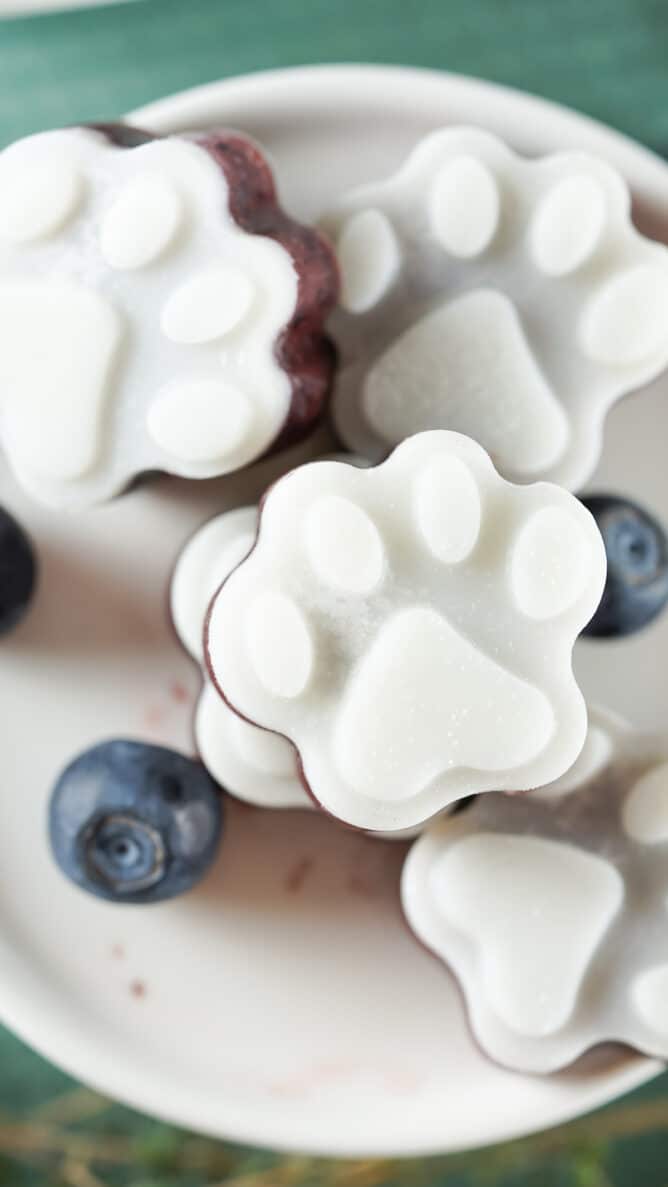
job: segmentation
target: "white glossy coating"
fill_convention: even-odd
[[[500,199],[497,185],[493,175],[483,162],[473,156],[461,155],[446,162],[437,172],[429,199],[429,212],[432,231],[441,245],[449,254],[464,259],[472,258],[481,254],[489,245],[497,229],[500,210]]]
[[[633,267],[612,279],[600,291],[586,309],[581,328],[582,345],[592,359],[611,368],[629,368],[641,366],[658,355],[663,358],[668,302],[668,275],[662,266],[656,265]]]
[[[531,251],[537,267],[548,276],[559,277],[573,272],[587,261],[596,249],[604,229],[607,212],[607,203],[605,190],[598,180],[585,174],[575,173],[554,185],[539,202],[529,230]]]
[[[269,589],[257,594],[248,607],[244,617],[244,630],[245,644],[255,675],[267,692],[277,698],[292,700],[304,693],[311,677],[315,661],[312,633],[305,616],[296,602],[282,592]]]
[[[434,865],[431,878],[432,891],[447,922],[473,943],[478,971],[491,1010],[517,1035],[536,1039],[559,1032],[571,1019],[587,967],[624,898],[623,881],[616,869],[598,857],[570,845],[538,837],[479,832],[455,842]]]
[[[315,501],[308,514],[305,525],[305,544],[311,566],[325,585],[336,591],[351,594],[370,594],[381,582],[385,566],[385,551],[382,539],[372,519],[351,500],[335,495],[330,495]]]
[[[150,173],[139,175],[124,185],[103,217],[99,232],[99,248],[104,259],[111,268],[124,271],[142,269],[155,262],[172,243],[184,218],[184,209],[178,186],[167,176]]]
[[[180,553],[170,586],[170,604],[173,621],[181,641],[193,658],[202,663],[204,659],[203,646],[203,624],[210,601],[217,589],[250,550],[255,540],[257,529],[257,507],[253,505],[227,511],[201,526]]]
[[[195,719],[195,732],[198,751],[203,762],[216,781],[235,797],[262,808],[311,808],[312,804],[299,778],[294,750],[284,738],[259,729],[243,720],[228,707],[212,684],[207,680],[198,703]]]
[[[59,229],[72,217],[82,197],[83,186],[81,175],[75,166],[51,153],[47,160],[18,162],[16,166],[0,162],[0,244],[4,240],[16,244],[30,244],[52,234]]]
[[[598,1042],[621,1042],[661,1058],[668,1057],[668,941],[665,916],[668,909],[667,747],[665,739],[635,732],[608,713],[592,709],[587,747],[589,759],[547,790],[526,796],[489,795],[458,815],[431,827],[409,852],[402,879],[402,899],[407,918],[416,935],[449,966],[462,987],[475,1037],[489,1056],[512,1069],[542,1073],[562,1068]]]
[[[239,323],[247,313],[253,299],[253,283],[238,267],[228,266],[207,270],[189,280],[168,299],[162,312],[161,327],[166,337],[177,343],[192,344],[212,341],[222,337]]]
[[[196,710],[194,726],[197,749],[206,767],[221,786],[238,798],[264,808],[314,808],[313,800],[308,796],[300,778],[295,750],[285,738],[252,725],[233,712],[204,674],[205,682]],[[181,642],[197,662],[204,665],[203,639],[204,623],[211,597],[247,554],[255,540],[258,517],[257,506],[248,506],[222,513],[198,529],[181,552],[172,578],[170,596],[172,618]],[[404,834],[393,834],[391,839],[403,839]],[[360,459],[351,459],[356,464],[362,464]],[[408,830],[412,837],[418,830]]]
[[[668,365],[668,252],[636,231],[631,220],[629,195],[619,174],[598,156],[572,150],[531,158],[520,156],[490,132],[466,126],[435,130],[419,141],[397,172],[349,191],[324,214],[322,225],[335,242],[344,234],[343,273],[367,298],[340,311],[332,324],[343,362],[333,401],[337,430],[348,447],[377,460],[405,437],[419,431],[443,427],[471,435],[489,451],[504,476],[518,482],[546,478],[577,491],[591,474],[599,455],[604,417],[614,401],[658,375]],[[374,221],[384,217],[384,240],[395,242],[402,268],[384,271],[384,284],[373,283],[378,270],[375,254],[361,238],[347,238],[345,232],[372,212]]]
[[[388,218],[379,211],[369,209],[353,215],[342,227],[337,242],[337,253],[340,265],[342,286],[341,297],[341,306],[352,313],[361,313],[371,308],[381,299],[395,279],[401,264],[400,250],[395,233]]]
[[[231,458],[236,456],[253,430],[253,411],[251,402],[243,390],[224,381],[217,380],[196,380],[170,384],[157,394],[147,413],[146,428],[149,436],[162,451],[171,458],[194,465],[216,463],[222,466]]]
[[[417,526],[433,556],[447,564],[456,564],[466,559],[474,549],[480,532],[482,513],[480,493],[476,480],[468,467],[458,457],[445,457],[432,464],[418,479],[415,485],[414,501]]]
[[[195,737],[200,756],[215,779],[232,795],[264,808],[313,807],[298,776],[295,752],[286,740],[245,722],[229,708],[207,678],[195,714]],[[252,505],[224,512],[200,527],[180,554],[171,582],[170,599],[172,618],[181,642],[197,662],[204,665],[203,639],[204,623],[210,600],[218,588],[247,554],[255,540],[258,516],[257,505]]]
[[[382,802],[417,800],[424,788],[448,770],[473,770],[484,785],[486,773],[509,772],[526,766],[544,751],[555,733],[555,715],[547,697],[536,687],[501,667],[432,608],[417,605],[400,610],[385,620],[352,671],[336,716],[332,744],[335,765],[346,786],[362,797]]]
[[[263,454],[281,430],[290,408],[291,383],[274,349],[297,304],[297,276],[290,254],[271,239],[244,231],[230,215],[226,178],[206,150],[183,138],[156,139],[133,149],[117,148],[102,133],[76,128],[30,136],[0,152],[0,314],[10,347],[0,360],[0,437],[11,466],[32,495],[51,505],[81,505],[102,501],[117,493],[140,472],[161,469],[195,478],[235,471]]]
[[[511,562],[511,580],[514,594],[520,607],[529,617],[539,620],[558,616],[570,608],[580,597],[588,582],[591,562],[590,543],[584,531],[573,525],[572,517],[561,508],[548,507],[538,511],[527,521],[517,539]]]
[[[79,483],[94,471],[104,453],[103,430],[127,332],[124,318],[105,297],[70,280],[54,281],[47,286],[33,279],[0,279],[0,323],[4,329],[0,358],[0,405],[5,447],[14,464],[31,476],[26,480],[57,485]]]
[[[231,704],[249,720],[285,735],[297,747],[311,792],[328,812],[359,828],[386,831],[415,827],[462,796],[491,789],[536,787],[561,775],[576,759],[585,738],[585,709],[569,666],[574,639],[597,605],[602,590],[605,562],[601,538],[588,512],[565,491],[545,485],[518,488],[501,480],[481,447],[459,435],[435,431],[406,440],[382,466],[365,470],[334,462],[321,462],[291,472],[267,493],[255,548],[213,600],[208,630],[209,661],[214,678]],[[543,519],[550,530],[548,559],[530,526]]]
[[[368,425],[384,440],[383,452],[413,433],[442,428],[481,438],[500,469],[511,476],[520,469],[524,480],[540,476],[558,462],[570,433],[564,412],[527,345],[517,311],[504,293],[485,288],[462,296],[430,310],[397,337],[369,367],[360,399]],[[380,450],[368,450],[377,461]],[[346,382],[344,371],[336,391]]]

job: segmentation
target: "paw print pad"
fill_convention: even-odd
[[[522,159],[498,139],[482,131],[454,128],[435,132],[422,141],[395,176],[349,193],[321,223],[336,244],[342,275],[342,307],[332,325],[342,356],[334,403],[335,421],[345,445],[378,460],[405,437],[434,428],[454,429],[473,437],[488,450],[501,474],[514,481],[550,480],[577,490],[592,472],[599,454],[604,416],[616,399],[649,381],[668,365],[668,252],[640,235],[631,223],[629,194],[623,181],[606,163],[583,153],[569,152],[534,160]]]
[[[218,783],[236,797],[261,807],[275,808],[308,807],[314,806],[300,781],[295,751],[285,738],[257,728],[232,711],[206,677],[195,715],[195,740],[201,760]],[[171,586],[171,607],[173,619],[179,638],[192,657],[204,667],[203,634],[206,615],[210,600],[222,583],[244,558],[253,546],[257,532],[258,510],[255,505],[224,513],[203,526],[191,539],[179,558]]]
[[[37,497],[54,505],[94,503],[116,494],[142,471],[157,470],[198,478],[232,472],[261,456],[280,439],[292,439],[308,430],[322,409],[333,366],[332,352],[321,326],[337,295],[336,267],[328,249],[318,234],[291,221],[279,209],[269,168],[255,146],[235,134],[212,134],[198,139],[156,138],[119,125],[48,132],[22,140],[0,153],[0,417],[2,445],[21,482]]]
[[[418,938],[449,966],[463,988],[472,1029],[483,1050],[495,1060],[515,1070],[544,1073],[564,1067],[594,1045],[610,1041],[626,1043],[648,1055],[668,1058],[668,750],[667,740],[640,735],[609,715],[593,710],[586,747],[590,760],[559,782],[530,796],[490,795],[478,799],[468,811],[431,827],[411,850],[402,875],[402,900],[408,921]]]
[[[328,812],[359,828],[389,831],[414,827],[463,796],[487,790],[538,786],[560,776],[576,758],[585,736],[585,709],[570,668],[572,644],[601,597],[605,564],[602,541],[587,511],[568,493],[548,486],[514,487],[499,477],[481,446],[456,434],[435,431],[406,440],[383,465],[366,471],[336,462],[318,462],[289,473],[270,490],[263,504],[257,544],[214,599],[207,632],[210,674],[226,699],[243,717],[286,736],[299,752],[303,777],[312,794]]]

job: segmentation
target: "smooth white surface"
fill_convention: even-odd
[[[538,204],[529,231],[531,252],[538,267],[549,276],[566,275],[581,266],[594,252],[603,230],[606,216],[606,197],[603,188],[596,179],[583,174],[576,173],[555,185]]]
[[[570,845],[535,836],[505,835],[480,831],[457,841],[432,865],[430,885],[444,919],[474,945],[476,966],[490,1007],[511,1031],[535,1039],[557,1032],[571,1016],[588,964],[624,897],[624,885],[618,872],[604,860]]]
[[[370,211],[383,213],[395,235],[402,266],[378,301],[359,311],[339,311],[331,324],[340,349],[341,369],[334,391],[334,419],[346,446],[378,460],[405,437],[424,429],[450,429],[469,434],[493,454],[501,473],[515,482],[543,478],[579,491],[597,464],[605,415],[616,400],[660,374],[668,363],[668,251],[640,235],[631,220],[629,198],[622,179],[600,158],[576,151],[526,158],[482,129],[447,127],[420,140],[397,171],[333,199],[321,225],[336,239],[351,221]],[[358,276],[362,265],[348,249],[343,265]],[[542,449],[527,448],[527,438],[543,442]],[[562,422],[562,433],[554,435],[556,417]]]
[[[170,585],[170,607],[173,621],[181,642],[203,668],[204,685],[195,713],[194,730],[197,749],[205,765],[216,780],[232,794],[249,803],[266,808],[314,807],[299,778],[295,749],[283,738],[249,724],[231,710],[211,683],[206,672],[203,644],[204,624],[210,601],[222,583],[248,553],[256,538],[258,507],[253,505],[224,512],[203,525],[190,539],[178,559]]]
[[[271,695],[283,700],[291,700],[300,696],[309,684],[315,661],[313,637],[306,616],[295,601],[281,592],[269,589],[258,593],[247,608],[243,620],[245,643],[253,671],[263,688]]]
[[[311,567],[326,588],[346,594],[371,594],[381,582],[386,564],[385,550],[382,539],[372,519],[354,501],[335,495],[330,495],[314,501],[304,523],[304,542]]]
[[[122,187],[103,217],[99,229],[99,249],[104,259],[111,267],[122,271],[140,269],[157,260],[169,246],[180,228],[184,215],[183,206],[179,191],[169,178],[158,173],[140,174]]]
[[[511,560],[511,582],[518,605],[528,617],[538,620],[546,620],[561,616],[578,601],[592,576],[592,560],[589,540],[584,530],[560,507],[546,507],[532,514],[518,535]]]
[[[5,237],[15,243],[31,243],[51,233],[64,223],[75,210],[82,193],[82,180],[79,171],[68,162],[60,159],[54,154],[53,158],[41,162],[25,163],[18,168],[0,168],[0,237]]]
[[[186,283],[169,298],[162,312],[161,325],[164,334],[173,341],[188,344],[192,344],[215,340],[223,335],[239,323],[247,312],[253,298],[253,286],[247,276],[236,267],[223,267],[202,272]]]
[[[243,390],[221,380],[196,380],[170,384],[157,394],[146,415],[146,427],[149,435],[175,466],[184,463],[208,465],[215,458],[223,465],[234,457],[236,453],[245,443],[253,425],[253,411],[251,403]]]
[[[390,222],[382,212],[369,209],[352,216],[344,225],[338,238],[336,248],[341,271],[341,305],[352,313],[360,313],[373,306],[385,293],[395,277],[400,264],[400,254],[396,236]]]
[[[4,758],[0,844],[0,1013],[7,1024],[52,1059],[105,1092],[178,1123],[237,1140],[332,1153],[421,1154],[481,1145],[552,1125],[596,1106],[656,1074],[660,1065],[612,1048],[548,1080],[505,1073],[484,1059],[469,1034],[459,993],[445,971],[411,940],[399,915],[397,887],[404,849],[347,833],[314,813],[253,813],[232,807],[221,863],[194,897],[146,911],[121,912],[71,890],[53,869],[44,844],[44,806],[53,776],[77,750],[108,735],[131,734],[188,749],[201,676],[174,636],[162,605],[176,555],[196,528],[225,509],[253,502],[282,467],[273,462],[229,482],[162,481],[92,515],[57,519],[27,502],[1,471],[0,497],[21,515],[36,536],[43,571],[34,615],[3,645],[0,685],[6,729],[27,741]],[[268,145],[276,164],[283,198],[294,213],[315,216],[340,189],[394,170],[419,136],[446,121],[482,123],[526,153],[581,146],[606,155],[638,187],[643,225],[659,234],[668,208],[668,170],[662,161],[604,128],[548,104],[475,81],[407,70],[329,69],[257,75],[174,97],[135,115],[136,121],[166,131],[218,124],[242,127]],[[620,645],[583,642],[575,658],[588,696],[607,703],[648,729],[663,727],[668,685],[668,615]],[[643,398],[622,403],[609,416],[598,488],[621,489],[659,509],[668,507],[666,384],[657,383]],[[136,977],[147,985],[141,1001],[129,992]]]
[[[118,370],[127,327],[112,304],[102,295],[67,279],[43,285],[33,279],[3,277],[0,281],[0,322],[3,328],[3,348],[0,354],[0,409],[2,414],[3,446],[15,469],[32,476],[26,482],[70,486],[83,482],[99,462],[103,451],[103,427],[114,376]]]
[[[280,735],[258,729],[233,712],[215,689],[205,671],[204,686],[195,711],[194,728],[196,746],[202,760],[215,779],[232,794],[247,803],[266,808],[301,808],[313,810],[314,806],[300,779],[296,753],[288,741]],[[202,526],[188,542],[177,561],[170,588],[170,607],[173,621],[180,639],[193,658],[204,665],[203,642],[204,624],[210,600],[223,582],[248,552],[255,539],[259,508],[251,506],[225,512]],[[401,841],[406,836],[403,832],[391,838]],[[340,554],[339,560],[346,564],[347,556]],[[341,542],[335,538],[334,549]]]
[[[430,221],[433,233],[448,253],[463,259],[472,258],[482,253],[489,245],[497,229],[499,217],[500,204],[498,188],[493,175],[483,162],[472,156],[456,156],[439,169],[431,189],[429,204]]]
[[[202,760],[215,779],[232,794],[250,804],[268,808],[315,808],[300,779],[296,752],[283,736],[256,728],[233,712],[215,689],[205,671],[204,686],[195,712],[194,729],[196,746]],[[176,564],[170,588],[170,607],[173,621],[180,639],[193,658],[204,665],[203,640],[205,620],[210,600],[223,582],[247,554],[255,540],[259,508],[251,506],[225,512],[202,526],[187,543]],[[338,535],[328,542],[342,565],[348,565],[349,554],[341,549]],[[314,538],[316,562],[324,559],[319,551],[321,534]],[[325,521],[332,512],[331,501],[325,501]],[[318,531],[328,526],[318,517],[314,527]],[[392,839],[404,840],[406,833],[393,834]],[[361,544],[369,543],[367,533],[363,530]],[[356,527],[354,514],[346,527]],[[349,545],[352,537],[347,529],[346,539]],[[359,459],[354,459],[356,465],[365,464]],[[382,561],[382,555],[376,554],[376,561]],[[358,510],[349,504],[347,510]],[[288,453],[285,464],[290,466]]]
[[[299,777],[295,751],[285,739],[268,731],[260,730],[235,714],[221,697],[211,682],[207,680],[198,703],[195,719],[195,733],[197,748],[203,762],[211,774],[234,796],[250,804],[266,809],[297,808],[311,809],[313,805],[306,793]]]
[[[525,480],[538,476],[558,459],[569,437],[568,424],[562,408],[529,350],[516,309],[506,295],[491,288],[481,288],[429,312],[398,336],[369,368],[360,402],[369,426],[383,441],[382,449],[375,449],[367,438],[362,444],[377,461],[394,444],[414,432],[446,427],[470,435],[481,436],[478,426],[484,420],[484,444],[502,470],[512,473],[520,469]],[[339,421],[345,406],[342,398],[336,409]],[[488,383],[488,376],[494,375],[493,386]]]
[[[577,788],[563,787],[566,800],[538,795],[479,797],[467,810],[428,829],[412,848],[402,874],[402,899],[410,927],[459,979],[473,1030],[483,1050],[506,1068],[541,1074],[561,1069],[597,1044],[614,1041],[658,1057],[668,1058],[667,970],[668,838],[664,827],[668,737],[636,732],[597,710],[592,710],[593,729],[608,738],[608,762]],[[629,807],[638,827],[628,830]]]
[[[181,641],[195,660],[204,664],[203,635],[204,623],[209,604],[214,594],[223,582],[249,552],[255,541],[257,530],[257,506],[238,507],[215,516],[199,528],[189,540],[179,557],[173,575],[170,588],[170,607],[175,627]]]
[[[213,678],[232,706],[254,723],[287,736],[297,749],[309,790],[329,813],[354,827],[387,832],[415,827],[464,796],[486,791],[531,789],[561,776],[577,758],[587,730],[584,703],[570,671],[574,642],[600,602],[605,576],[605,556],[599,531],[580,501],[551,484],[513,485],[499,476],[482,447],[458,434],[435,430],[403,441],[383,464],[364,469],[329,460],[289,473],[266,494],[255,548],[214,597],[208,622],[208,654]],[[451,510],[464,535],[443,534],[442,484],[424,482],[436,470],[448,477]],[[334,510],[314,552],[311,528],[323,507]],[[375,541],[359,547],[359,534]]]
[[[51,506],[80,507],[106,501],[138,475],[157,470],[198,478],[233,472],[263,456],[284,425],[292,400],[291,379],[279,361],[275,346],[297,307],[298,281],[291,255],[273,239],[245,231],[230,215],[226,176],[206,149],[180,138],[157,139],[130,149],[119,148],[98,132],[74,127],[21,139],[0,153],[0,191],[5,180],[11,198],[3,213],[0,197],[0,322],[11,346],[0,353],[0,437],[10,466],[33,496]],[[16,197],[26,185],[26,174],[39,176],[57,162],[53,206],[41,195],[17,222]]]
[[[643,266],[630,268],[616,277],[594,298],[583,319],[581,336],[584,347],[592,359],[610,367],[632,367],[663,348],[666,332],[666,310],[668,302],[668,275],[658,268]]]
[[[414,487],[414,509],[417,527],[435,558],[448,564],[458,564],[469,556],[475,547],[480,531],[482,515],[480,493],[471,470],[458,457],[446,457],[435,462],[420,475]]]

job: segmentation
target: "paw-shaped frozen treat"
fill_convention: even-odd
[[[218,783],[235,796],[258,806],[271,808],[312,807],[312,802],[301,783],[295,750],[285,738],[256,727],[235,714],[205,676],[204,687],[197,706],[195,720],[195,740],[201,760]],[[204,666],[203,636],[206,615],[210,601],[223,582],[249,552],[255,541],[258,522],[258,506],[246,506],[220,515],[203,526],[191,539],[179,557],[171,585],[171,608],[173,621],[181,642],[195,660]]]
[[[432,133],[419,144],[395,176],[349,192],[321,222],[337,247],[342,276],[342,307],[332,326],[342,357],[335,390],[334,413],[339,434],[348,447],[377,460],[408,435],[428,429],[453,429],[473,437],[487,449],[500,472],[513,481],[551,480],[577,490],[593,470],[599,454],[604,416],[615,400],[656,376],[668,363],[668,254],[665,248],[641,236],[631,222],[629,193],[622,179],[604,162],[585,153],[569,152],[531,160],[519,156],[494,136],[479,130],[452,127]]]
[[[302,784],[296,750],[284,737],[257,727],[237,715],[221,697],[208,678],[204,662],[203,639],[205,621],[211,599],[223,582],[251,550],[257,533],[258,506],[247,506],[224,513],[205,524],[189,541],[178,560],[171,585],[171,612],[176,631],[185,648],[204,669],[204,685],[196,710],[194,725],[196,746],[203,764],[216,781],[230,794],[258,807],[315,809],[315,805]],[[389,834],[393,840],[416,836],[420,829],[410,829],[403,832]],[[349,464],[365,465],[362,459],[348,456]]]
[[[86,505],[115,495],[142,471],[161,470],[197,479],[232,472],[309,429],[322,411],[333,369],[333,352],[322,325],[336,298],[338,270],[321,235],[290,220],[279,208],[270,169],[256,146],[236,133],[204,134],[198,138],[156,137],[114,124],[47,132],[19,141],[0,153],[0,441],[20,481],[37,497],[54,505]]]
[[[430,827],[409,853],[402,877],[402,900],[409,923],[418,938],[449,966],[462,987],[473,1032],[484,1051],[503,1065],[526,1072],[548,1072],[561,1068],[598,1043],[617,1040],[655,1057],[668,1058],[668,742],[641,735],[600,715],[593,720],[599,757],[588,777],[565,780],[559,794],[481,796],[468,811]]]
[[[380,466],[365,470],[334,461],[304,465],[278,481],[264,498],[256,545],[212,601],[206,645],[210,673],[225,699],[244,718],[287,737],[298,750],[304,784],[327,812],[358,828],[389,831],[414,827],[466,795],[488,790],[537,787],[561,775],[576,759],[585,738],[586,712],[571,670],[571,648],[602,594],[605,562],[601,538],[589,513],[569,493],[550,485],[514,486],[500,478],[480,445],[457,434],[439,431],[409,438]]]

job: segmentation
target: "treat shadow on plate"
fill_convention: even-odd
[[[581,1055],[572,1065],[556,1073],[552,1073],[551,1077],[564,1081],[580,1079],[590,1081],[597,1078],[605,1079],[612,1073],[625,1067],[630,1063],[643,1063],[647,1061],[647,1057],[637,1053],[631,1047],[618,1043],[609,1042],[600,1044]]]

